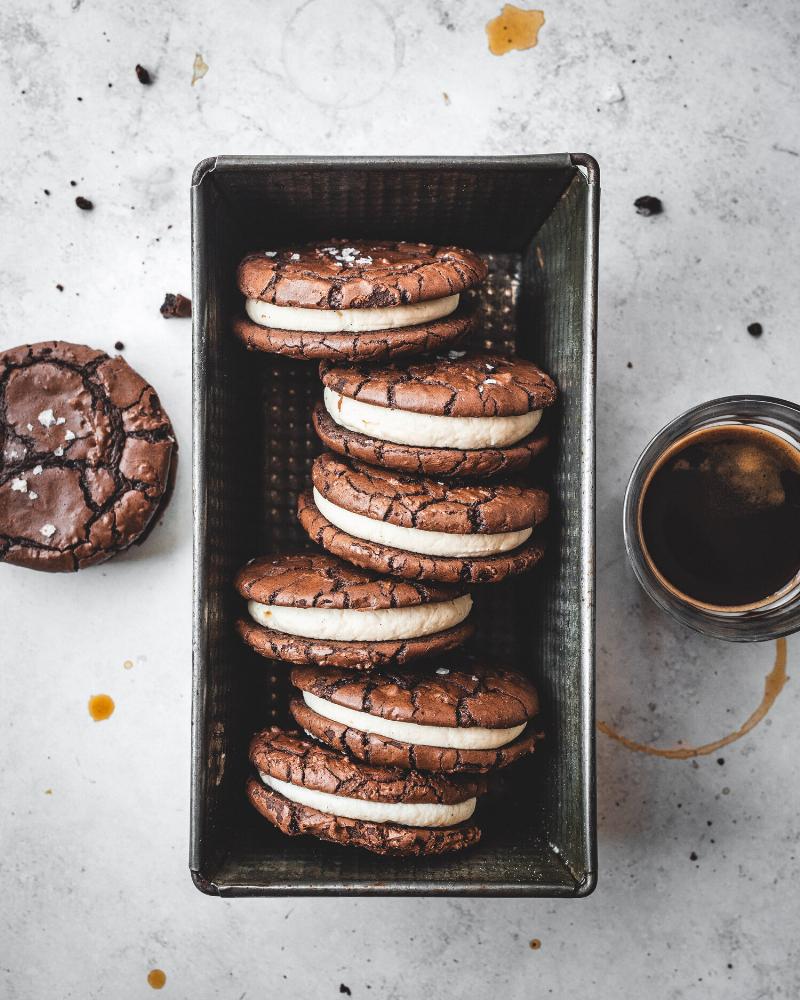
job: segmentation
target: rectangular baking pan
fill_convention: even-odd
[[[599,179],[596,162],[584,154],[482,158],[401,158],[215,157],[197,165],[192,183],[194,482],[193,730],[190,870],[198,889],[218,895],[399,895],[586,896],[596,881],[594,722],[594,445],[595,342]],[[554,493],[546,561],[533,574],[476,589],[477,651],[499,663],[511,664],[535,678],[540,690],[546,743],[534,756],[497,775],[496,789],[478,806],[484,839],[468,853],[431,859],[388,859],[306,838],[284,838],[252,809],[244,795],[249,737],[266,724],[287,722],[288,669],[251,653],[233,632],[240,603],[231,583],[238,566],[254,555],[309,546],[295,519],[295,503],[319,447],[309,421],[311,406],[321,393],[316,364],[247,352],[230,332],[231,317],[242,307],[235,281],[237,263],[245,251],[335,235],[417,240],[472,247],[488,257],[491,267],[476,344],[532,358],[555,376],[561,400],[548,422],[554,443],[535,469]]]

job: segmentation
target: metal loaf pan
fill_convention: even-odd
[[[396,158],[218,157],[200,162],[193,177],[194,415],[194,680],[190,870],[198,889],[219,895],[410,895],[585,896],[597,879],[594,792],[594,444],[595,334],[599,182],[597,164],[585,154],[484,158]],[[463,855],[430,859],[386,859],[305,838],[285,838],[256,814],[243,795],[250,734],[269,723],[287,721],[288,670],[248,651],[233,632],[239,602],[231,583],[238,566],[256,554],[309,546],[295,519],[295,503],[319,446],[311,427],[309,411],[321,392],[316,365],[246,351],[230,332],[231,319],[242,303],[235,284],[236,266],[245,251],[334,235],[408,239],[467,246],[488,256],[491,276],[481,294],[484,315],[474,342],[534,359],[555,376],[561,401],[549,420],[554,442],[534,471],[554,492],[546,562],[527,576],[476,589],[477,651],[532,675],[540,687],[547,740],[542,752],[498,775],[495,789],[478,807],[485,838]]]

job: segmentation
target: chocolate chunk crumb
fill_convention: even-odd
[[[721,766],[725,764],[725,759],[721,757],[717,759],[717,764]]]
[[[56,286],[57,290],[60,290],[58,291],[63,292],[64,288],[63,284],[59,283],[57,283]]]
[[[77,196],[75,200],[76,205],[81,209],[88,211],[93,210],[94,206],[92,201],[82,196]]]
[[[124,343],[120,341],[116,341],[114,345],[114,349],[118,351],[120,351],[124,349]]]
[[[49,189],[43,189],[44,193],[46,196],[50,196],[50,192],[51,193]]]
[[[748,325],[747,331],[752,337],[756,338],[761,337],[763,333],[763,329],[762,324],[755,322]]]
[[[698,856],[696,852],[692,851],[690,854],[690,860],[694,861],[698,861]]]
[[[633,365],[631,361],[628,361],[627,364],[627,368],[632,369],[633,367]]]
[[[160,312],[164,318],[184,318],[191,317],[192,313],[192,307],[191,300],[180,294],[166,293],[163,303],[160,308]]]
[[[152,78],[148,70],[138,63],[135,67],[136,76],[139,82],[144,85],[152,85]]]
[[[74,186],[73,187],[77,186],[77,181],[73,180],[70,180],[70,186]]]
[[[339,993],[345,995],[350,996],[352,995],[351,991],[349,987],[342,983],[339,987]]]
[[[663,206],[662,202],[659,198],[652,196],[642,196],[635,200],[634,205],[638,214],[645,216],[657,215],[663,213]]]

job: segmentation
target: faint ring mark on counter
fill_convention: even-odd
[[[618,742],[629,750],[670,759],[687,759],[710,754],[738,740],[752,730],[766,715],[777,699],[788,679],[786,672],[787,656],[787,642],[785,638],[777,639],[775,661],[772,669],[764,680],[764,695],[757,708],[737,730],[715,741],[696,747],[684,747],[660,748],[634,741],[618,733],[607,723],[600,720],[597,724],[598,730]]]
[[[307,0],[295,13],[285,32],[282,47],[282,59],[287,74],[295,87],[309,99],[322,106],[353,107],[366,103],[389,82],[402,62],[403,50],[402,39],[389,15],[375,3],[362,0],[339,0],[336,6],[335,26],[332,30],[330,18],[324,16],[323,9],[328,6],[326,0]]]

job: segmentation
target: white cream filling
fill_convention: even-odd
[[[368,641],[401,640],[424,636],[443,631],[460,623],[468,616],[473,600],[468,593],[451,600],[409,607],[374,610],[330,609],[286,607],[249,602],[248,609],[252,618],[261,625],[274,630],[299,636],[324,640]]]
[[[337,424],[349,430],[382,440],[410,446],[459,448],[467,450],[508,446],[517,442],[531,433],[540,422],[542,411],[538,410],[517,416],[479,417],[453,417],[427,414],[373,405],[341,395],[326,386],[324,393],[324,401],[327,411]]]
[[[375,308],[354,308],[338,310],[279,306],[256,299],[248,298],[245,305],[246,311],[252,321],[264,327],[302,332],[332,333],[349,332],[366,332],[402,328],[439,319],[451,314],[458,306],[459,294],[410,304]]]
[[[329,793],[282,781],[259,771],[262,782],[290,800],[327,814],[378,823],[393,823],[416,827],[448,827],[462,822],[472,817],[476,804],[475,796],[456,804],[424,803],[389,803],[358,799]]]
[[[526,723],[509,728],[447,727],[424,725],[393,720],[354,710],[320,698],[304,690],[303,698],[307,706],[319,715],[358,731],[378,734],[399,742],[427,746],[471,750],[489,750],[504,746],[518,737],[525,728]]]
[[[395,525],[346,510],[328,501],[314,487],[313,494],[315,503],[320,512],[334,525],[343,531],[356,537],[384,545],[421,554],[459,557],[466,556],[483,556],[506,552],[519,546],[531,536],[532,528],[509,532],[480,534],[452,533],[424,530]]]

